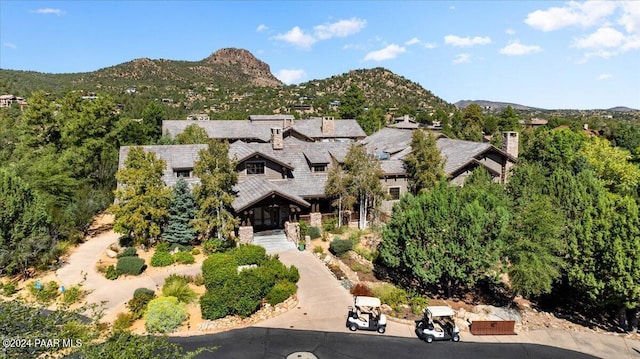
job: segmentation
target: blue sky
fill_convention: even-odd
[[[640,109],[640,1],[571,2],[523,1],[382,1],[370,2],[292,1],[288,2],[154,1],[0,1],[0,68],[59,73],[92,71],[143,57],[195,61],[205,58],[218,49],[228,47],[244,48],[269,65],[273,74],[286,83],[296,83],[338,75],[353,69],[384,67],[421,85],[448,102],[479,99],[517,103],[545,108],[570,108],[585,109],[624,106]]]

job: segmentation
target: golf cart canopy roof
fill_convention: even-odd
[[[444,317],[455,316],[455,311],[451,308],[447,306],[428,306],[426,309],[427,314],[433,317]]]
[[[355,299],[355,306],[360,307],[380,307],[381,303],[380,299],[375,297],[360,296],[356,296]]]

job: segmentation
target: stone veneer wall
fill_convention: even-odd
[[[286,236],[288,241],[295,243],[296,245],[299,243],[301,234],[300,231],[300,227],[299,223],[295,222],[291,222],[287,221],[284,226]]]
[[[315,227],[322,228],[322,214],[318,212],[312,212],[314,213],[310,213],[310,221],[309,225],[312,227]]]
[[[240,244],[244,244],[253,243],[253,227],[251,226],[240,226],[238,232],[239,240]]]

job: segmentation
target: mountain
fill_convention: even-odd
[[[544,110],[544,109],[517,104],[504,102],[499,102],[483,100],[462,100],[455,103],[454,105],[459,108],[464,108],[472,104],[476,104],[484,108],[488,108],[494,110],[502,110],[509,106],[516,110],[523,111],[527,111]]]
[[[245,118],[249,114],[263,114],[289,112],[293,108],[303,111],[305,116],[336,113],[335,101],[339,101],[345,90],[353,83],[364,91],[366,106],[382,108],[400,116],[408,111],[434,111],[440,108],[450,113],[455,108],[418,84],[382,68],[355,70],[325,79],[318,79],[296,85],[286,86],[271,73],[269,66],[244,49],[228,48],[219,50],[199,61],[181,61],[143,58],[91,72],[67,74],[48,74],[28,71],[0,70],[0,94],[11,94],[24,97],[37,90],[58,94],[63,94],[69,91],[111,95],[120,103],[125,115],[137,118],[149,101],[161,101],[167,104],[170,118],[184,118],[191,112],[209,112],[212,118]]]

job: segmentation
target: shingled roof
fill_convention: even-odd
[[[294,131],[299,133],[306,137],[315,139],[322,138],[356,138],[360,139],[366,137],[366,133],[362,129],[356,120],[340,119],[334,120],[334,131],[330,133],[322,133],[322,118],[310,118],[308,119],[294,121],[292,128]]]
[[[165,120],[162,124],[162,128],[163,134],[168,132],[170,137],[174,138],[185,130],[190,125],[196,125],[202,128],[206,131],[209,138],[236,140],[255,141],[266,142],[270,141],[271,135],[271,126],[247,120],[221,120],[199,121],[175,120]]]

